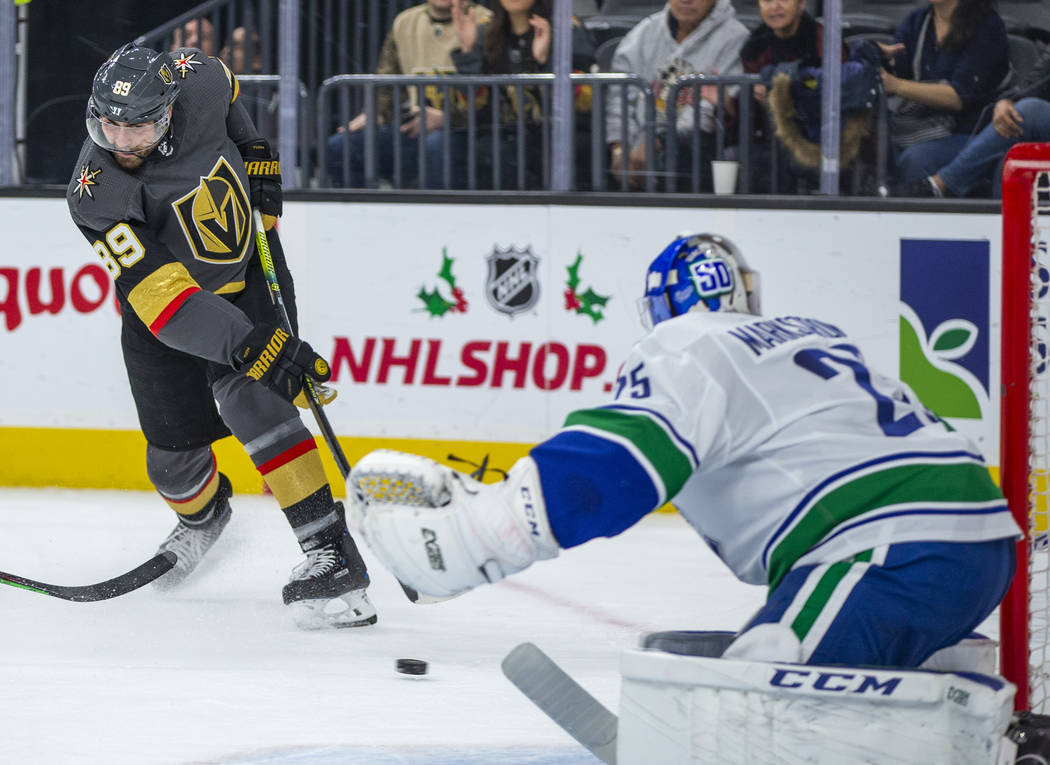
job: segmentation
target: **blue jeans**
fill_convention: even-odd
[[[957,156],[969,139],[969,133],[958,133],[942,138],[915,144],[904,149],[898,149],[896,155],[897,181],[901,184],[931,176]]]
[[[1015,107],[1022,117],[1022,136],[1015,138],[1004,138],[990,124],[980,131],[953,160],[937,172],[947,188],[955,197],[965,197],[980,181],[991,179],[998,165],[1013,145],[1020,142],[1037,142],[1050,141],[1050,101],[1037,98],[1026,98],[1016,102]],[[1000,196],[1001,190],[998,183],[992,185],[996,196]]]
[[[377,177],[391,180],[396,187],[418,186],[418,159],[419,139],[402,134],[397,126],[383,125],[378,128],[376,145],[377,155]],[[332,134],[327,141],[326,161],[328,177],[332,187],[365,187],[365,129],[356,132]],[[445,130],[429,131],[424,138],[425,188],[438,189],[445,187],[443,170]],[[465,145],[463,131],[453,130],[450,139],[451,188],[462,187],[462,168]],[[401,154],[400,178],[394,178],[394,152],[395,140],[400,144]],[[348,176],[344,176],[344,156],[347,149],[349,153]]]

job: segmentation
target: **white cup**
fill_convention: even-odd
[[[711,160],[714,194],[733,194],[736,190],[739,163],[737,161],[723,160]]]

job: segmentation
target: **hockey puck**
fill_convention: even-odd
[[[427,674],[428,668],[427,662],[416,659],[403,658],[396,661],[396,671],[403,674],[412,675],[423,675]]]

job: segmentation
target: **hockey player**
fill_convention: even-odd
[[[95,74],[86,117],[88,133],[67,192],[71,216],[113,277],[121,308],[123,356],[142,431],[147,439],[146,468],[151,481],[178,516],[178,524],[159,548],[177,554],[177,566],[157,582],[164,589],[174,587],[190,575],[230,521],[231,484],[217,466],[211,443],[232,433],[244,446],[284,512],[306,556],[283,589],[283,599],[303,628],[374,624],[377,615],[366,594],[370,577],[346,526],[343,507],[333,499],[314,440],[292,402],[301,396],[304,375],[323,383],[330,375],[326,361],[297,336],[294,289],[273,224],[282,211],[280,164],[238,100],[238,80],[220,60],[188,47],[168,54],[128,43],[116,51]],[[255,246],[251,207],[259,208],[293,327],[291,335],[280,328]]]
[[[725,655],[758,660],[916,668],[937,650],[960,642],[997,606],[1012,579],[1018,530],[974,443],[925,409],[907,386],[870,368],[855,343],[836,325],[809,317],[760,317],[757,278],[730,241],[707,234],[678,237],[649,266],[641,308],[650,329],[623,364],[610,403],[570,414],[561,430],[518,461],[502,483],[484,485],[424,458],[390,451],[373,452],[356,465],[351,480],[363,498],[361,527],[368,543],[400,581],[424,594],[444,598],[499,579],[596,537],[617,535],[669,500],[741,581],[769,587],[768,600],[741,630]]]

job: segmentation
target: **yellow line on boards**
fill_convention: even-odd
[[[139,431],[0,427],[0,486],[152,490],[145,468],[146,441]],[[339,442],[352,465],[371,450],[385,448],[420,454],[468,473],[474,470],[471,464],[449,460],[450,454],[478,466],[488,455],[487,483],[501,480],[502,474],[493,468],[507,470],[521,457],[526,455],[531,445],[518,443],[339,437]],[[215,443],[214,449],[220,470],[228,476],[236,491],[242,493],[262,493],[264,489],[261,477],[239,443],[231,436]],[[314,437],[335,496],[345,497],[345,484],[322,438]],[[998,485],[999,467],[993,465],[988,469]],[[660,511],[675,512],[668,503]]]
[[[0,486],[152,490],[145,468],[146,441],[139,431],[0,427]],[[478,465],[488,455],[488,467],[508,470],[517,459],[527,454],[530,444],[486,442],[340,437],[339,441],[351,464],[374,449],[385,448],[421,454],[469,473],[475,469],[469,464],[448,460],[449,454]],[[262,479],[239,443],[231,436],[215,443],[214,449],[220,470],[228,476],[236,491],[244,493],[262,493]],[[336,496],[345,496],[345,484],[322,438],[316,437],[323,464]],[[491,469],[485,476],[486,483],[499,480],[503,474]]]

